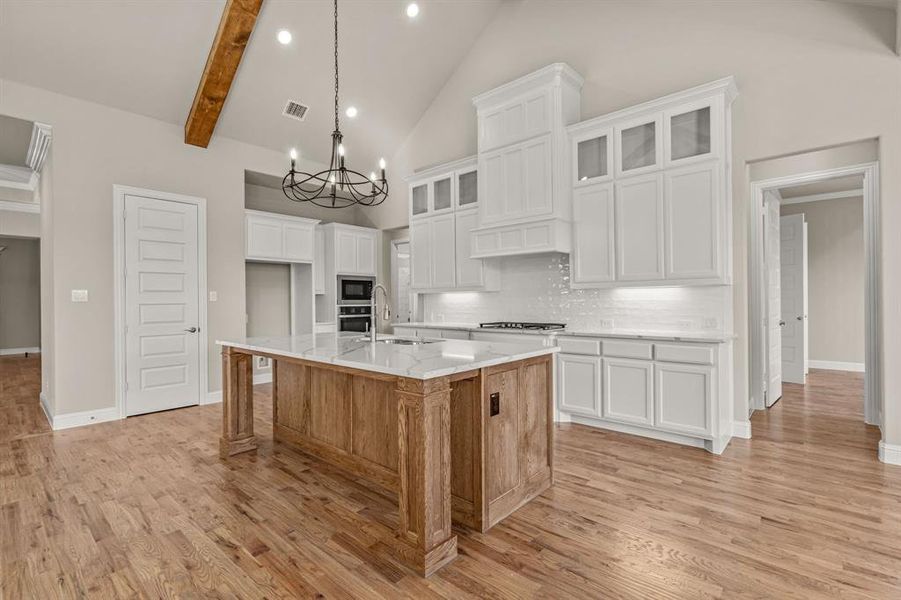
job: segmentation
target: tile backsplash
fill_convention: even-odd
[[[563,322],[571,329],[599,330],[608,329],[644,329],[684,331],[698,330],[729,331],[731,327],[732,286],[660,287],[593,289],[570,289],[570,273],[569,256],[561,254],[541,255],[491,259],[500,261],[501,292],[461,292],[423,295],[422,319],[426,321],[474,323],[501,320]]]

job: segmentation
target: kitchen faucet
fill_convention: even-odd
[[[389,295],[385,287],[381,284],[376,284],[373,288],[370,300],[372,304],[370,334],[371,342],[376,342],[378,323],[378,304],[377,293],[380,288],[384,295],[384,310],[383,319],[389,320],[391,316],[391,312],[389,302]]]

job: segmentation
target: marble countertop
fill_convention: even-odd
[[[571,329],[542,331],[530,330],[480,328],[477,323],[433,322],[414,322],[412,323],[393,323],[392,326],[428,329],[445,329],[467,331],[503,332],[517,334],[598,337],[630,339],[643,339],[663,341],[676,341],[722,343],[735,339],[735,335],[716,331],[699,330],[673,331],[646,329],[613,329],[597,330],[575,328]]]
[[[439,340],[432,343],[410,346],[363,341],[359,335],[324,333],[323,334],[273,337],[254,337],[217,340],[217,345],[234,347],[251,352],[259,352],[417,379],[428,379],[558,352],[558,347],[544,347],[541,342],[527,343],[506,343],[463,340]]]

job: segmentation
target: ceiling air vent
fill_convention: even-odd
[[[282,115],[301,121],[305,119],[309,107],[294,101],[289,100],[286,105]]]

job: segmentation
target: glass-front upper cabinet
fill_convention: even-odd
[[[643,173],[659,169],[662,165],[661,118],[646,117],[620,125],[616,129],[616,135],[617,175],[622,176]]]
[[[667,137],[666,160],[667,165],[687,163],[706,159],[718,154],[718,150],[715,146],[715,141],[717,136],[715,115],[716,107],[708,101],[705,101],[675,108],[666,112],[664,116],[664,122],[667,129]]]
[[[427,214],[429,210],[428,193],[428,183],[412,184],[410,190],[410,196],[411,216],[418,216]]]
[[[457,208],[467,208],[477,206],[478,198],[478,172],[476,168],[471,169],[473,170],[457,171]]]
[[[583,133],[573,138],[573,175],[576,186],[589,184],[609,179],[613,174],[612,130],[607,129]]]
[[[432,184],[433,186],[433,203],[432,212],[442,212],[453,208],[453,196],[452,191],[453,175],[448,176],[434,180]]]

